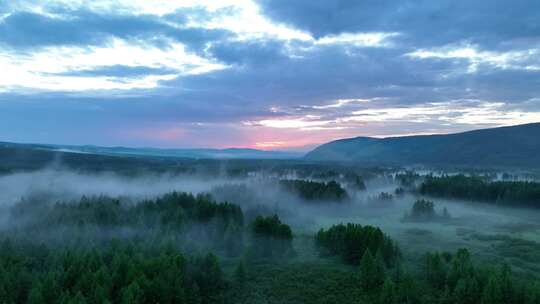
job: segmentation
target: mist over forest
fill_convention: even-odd
[[[0,304],[540,304],[540,0],[76,0],[0,0]]]
[[[5,171],[0,176],[0,210],[0,254],[2,271],[0,295],[8,303],[55,303],[59,301],[138,303],[253,303],[259,301],[286,303],[299,299],[306,303],[358,303],[435,303],[534,303],[540,296],[537,260],[540,256],[539,224],[540,210],[540,184],[535,171],[519,170],[439,168],[365,167],[347,164],[280,160],[186,160],[178,162],[172,159],[100,157],[96,159],[56,153],[51,162],[46,161],[32,168],[19,168],[16,162],[4,162]],[[121,163],[127,161],[138,165],[127,171]]]

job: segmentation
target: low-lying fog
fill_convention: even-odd
[[[498,253],[496,245],[502,235],[509,237],[532,241],[540,241],[538,236],[540,212],[536,210],[504,208],[485,204],[437,199],[431,199],[435,204],[436,212],[441,213],[445,207],[451,217],[443,221],[405,221],[404,217],[419,197],[410,193],[396,196],[395,191],[399,186],[397,182],[387,176],[376,178],[366,182],[367,190],[358,190],[345,186],[351,199],[340,202],[305,202],[295,194],[285,191],[279,184],[279,179],[274,176],[265,178],[263,174],[255,174],[248,178],[214,178],[198,176],[183,176],[164,174],[148,174],[144,176],[124,177],[112,173],[84,174],[62,170],[43,170],[36,172],[11,174],[0,177],[0,202],[4,224],[9,214],[8,209],[23,198],[38,194],[48,198],[51,202],[77,200],[83,195],[105,195],[113,197],[128,197],[135,201],[150,198],[173,191],[181,191],[195,193],[211,193],[216,200],[221,201],[225,200],[241,206],[248,220],[259,213],[277,213],[285,223],[291,225],[296,235],[310,236],[319,229],[333,224],[350,222],[377,226],[399,242],[405,255],[411,257],[416,252],[435,251],[451,251],[461,247],[468,247],[474,254],[496,257]],[[392,194],[393,200],[381,201],[377,198],[381,192]]]
[[[106,195],[115,197],[122,196],[128,196],[138,199],[151,198],[172,191],[181,191],[197,193],[208,191],[215,185],[225,183],[226,180],[176,176],[165,174],[159,174],[149,173],[148,175],[132,177],[130,178],[112,173],[84,174],[63,170],[48,169],[35,172],[29,172],[0,176],[0,205],[4,206],[13,204],[23,197],[27,197],[36,194],[47,194],[56,200],[68,200],[77,199],[84,195]]]

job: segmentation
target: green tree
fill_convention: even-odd
[[[363,290],[369,293],[375,292],[381,285],[384,281],[384,269],[381,269],[379,264],[376,258],[375,259],[368,248],[365,252],[361,260],[360,265],[360,284]]]
[[[390,278],[386,278],[381,290],[379,302],[382,304],[395,304],[397,300],[397,297],[396,286],[392,280]]]
[[[143,291],[140,287],[137,282],[134,282],[122,290],[121,295],[121,303],[126,304],[135,304],[144,303],[144,295]]]
[[[69,304],[85,304],[87,303],[86,299],[82,294],[81,292],[78,292],[75,296],[68,300],[70,301],[66,302]]]
[[[243,249],[243,232],[241,227],[233,223],[227,225],[224,235],[223,239],[225,250],[226,255],[229,257],[234,257],[240,255]]]
[[[425,257],[424,275],[427,282],[434,288],[441,290],[444,288],[446,281],[446,268],[443,259],[439,253],[428,253]]]
[[[47,303],[44,298],[41,284],[35,284],[30,291],[27,304],[43,304]]]
[[[459,279],[453,292],[453,296],[455,304],[475,304],[479,303],[480,297],[480,292],[477,280],[471,276],[467,278],[463,278]]]
[[[501,283],[498,276],[493,273],[490,277],[488,282],[483,291],[482,298],[482,304],[502,304],[506,303],[503,294],[501,287]]]
[[[540,304],[540,284],[539,282],[535,282],[529,285],[528,285],[525,291],[524,296],[525,294],[524,300],[524,304]]]
[[[376,271],[375,276],[377,280],[376,282],[377,286],[381,286],[384,282],[386,278],[386,268],[384,258],[382,254],[380,248],[375,255],[375,259]]]
[[[417,281],[409,272],[403,272],[401,276],[401,280],[397,284],[397,303],[417,303],[420,301],[419,296]]]
[[[462,248],[457,251],[452,260],[450,269],[448,275],[447,281],[450,288],[455,289],[457,284],[460,279],[468,279],[474,275],[474,268],[471,260],[469,250]]]
[[[236,285],[241,289],[244,288],[245,283],[247,279],[247,275],[245,265],[243,261],[240,261],[237,266],[234,273],[234,277]]]
[[[252,241],[250,252],[256,257],[272,258],[281,257],[291,253],[293,251],[292,244],[293,235],[290,226],[283,224],[277,215],[267,217],[259,216],[251,223]]]
[[[501,267],[499,277],[500,287],[502,294],[505,303],[511,303],[514,297],[514,286],[513,288],[511,269],[509,265],[505,263]]]

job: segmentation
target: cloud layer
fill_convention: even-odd
[[[283,0],[197,1],[75,1],[53,0],[41,5],[32,1],[16,0],[0,5],[0,140],[27,142],[176,147],[215,147],[304,148],[336,138],[356,136],[382,136],[464,131],[469,129],[540,121],[540,4],[535,0],[449,1],[287,1]]]

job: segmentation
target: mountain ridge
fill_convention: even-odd
[[[450,134],[416,135],[397,137],[378,138],[368,137],[356,137],[336,140],[319,146],[307,154],[304,159],[314,161],[349,161],[373,164],[402,165],[452,165],[475,166],[514,166],[518,167],[531,166],[540,167],[540,122],[521,125],[482,129]]]
[[[140,156],[163,157],[191,158],[196,159],[293,159],[297,159],[302,157],[304,153],[281,151],[275,151],[261,150],[249,148],[225,148],[221,149],[203,148],[183,149],[146,147],[136,148],[126,147],[120,146],[108,147],[93,145],[67,145],[45,144],[33,144],[4,142],[0,142],[0,146],[24,147],[25,148],[46,150],[59,152],[76,153],[80,153],[115,156]]]

